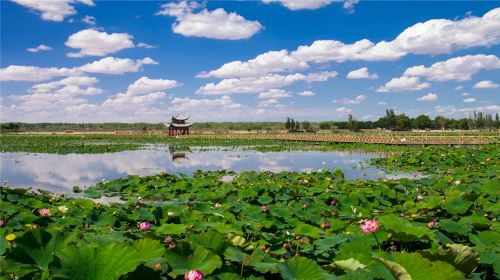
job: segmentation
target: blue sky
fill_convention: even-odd
[[[1,2],[1,49],[0,78],[1,92],[0,121],[49,122],[159,122],[167,120],[169,115],[181,113],[191,115],[194,121],[282,121],[288,116],[300,120],[345,120],[350,112],[359,120],[377,119],[388,108],[414,116],[421,114],[465,117],[475,110],[490,113],[500,112],[500,2],[491,1],[395,2],[314,0],[306,1],[283,0],[186,2],[61,0],[56,2],[48,1],[15,0]]]

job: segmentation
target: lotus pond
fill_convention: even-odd
[[[271,171],[276,172],[285,171],[308,172],[326,168],[331,169],[337,168],[343,171],[345,177],[349,179],[372,179],[396,176],[413,176],[413,172],[393,172],[389,174],[374,166],[369,166],[368,161],[386,155],[382,153],[369,153],[349,151],[298,151],[258,152],[249,150],[244,147],[237,148],[217,147],[205,147],[179,148],[156,145],[144,149],[111,153],[91,154],[66,154],[24,153],[18,152],[0,153],[0,180],[5,181],[12,187],[25,187],[29,186],[54,192],[69,193],[74,186],[85,186],[94,185],[99,182],[124,177],[130,174],[141,175],[152,175],[161,172],[165,172],[174,174],[181,173],[189,175],[198,170],[212,171],[219,170],[228,170],[237,172],[246,171]]]
[[[499,224],[500,168],[498,144],[478,147],[435,147],[400,150],[384,158],[370,159],[372,165],[384,170],[427,173],[425,178],[367,178],[352,180],[340,169],[323,168],[309,172],[286,171],[282,172],[244,171],[237,174],[227,171],[193,171],[191,176],[162,172],[146,176],[132,175],[110,181],[101,182],[82,190],[83,199],[69,195],[2,187],[0,195],[0,277],[7,279],[171,279],[198,276],[193,270],[199,270],[206,279],[497,279],[500,275],[500,229]],[[119,196],[124,203],[101,204],[90,199]],[[228,176],[234,176],[233,180],[223,180]]]

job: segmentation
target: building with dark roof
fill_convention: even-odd
[[[182,115],[178,114],[180,115],[170,117],[172,118],[170,123],[165,123],[168,128],[168,135],[170,136],[185,135],[189,135],[189,129],[193,124],[191,123],[186,122],[189,118],[190,117],[186,115]]]

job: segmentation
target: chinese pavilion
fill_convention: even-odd
[[[189,129],[192,125],[192,123],[188,123],[187,121],[189,118],[189,116],[179,115],[176,116],[172,116],[172,119],[170,123],[166,123],[166,124],[168,128],[168,135],[170,136],[185,135],[189,135]]]

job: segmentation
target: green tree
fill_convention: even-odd
[[[309,131],[311,127],[311,126],[310,122],[306,121],[303,121],[302,124],[303,129],[306,129],[304,130]]]
[[[319,128],[322,129],[330,129],[332,125],[331,122],[320,122],[319,124]]]
[[[414,121],[414,127],[420,129],[432,128],[432,122],[430,118],[428,116],[424,115],[420,115],[416,117]]]
[[[436,128],[438,128],[442,130],[446,129],[445,128],[445,125],[446,121],[444,117],[445,116],[436,116],[434,120]]]
[[[405,114],[402,114],[395,116],[395,130],[399,130],[399,131],[412,129],[411,128],[411,119],[407,116]]]
[[[355,131],[353,132],[359,131],[359,126],[357,121],[353,118],[352,114],[349,114],[348,123],[348,127],[350,131]]]
[[[289,117],[287,117],[285,125],[285,127],[288,131],[289,129],[290,131],[291,121]]]
[[[500,127],[500,122],[499,115],[497,112],[495,115],[495,127],[497,131]]]

